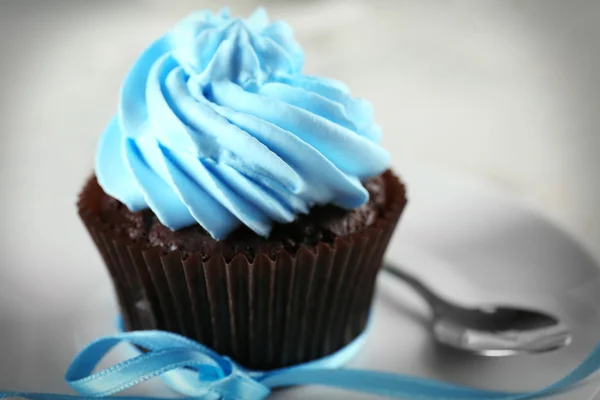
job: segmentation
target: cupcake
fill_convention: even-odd
[[[374,124],[370,103],[351,97],[346,86],[337,81],[302,74],[303,54],[288,25],[280,21],[270,23],[264,10],[258,10],[247,20],[231,18],[227,11],[215,14],[205,11],[192,14],[142,52],[123,83],[117,114],[102,134],[97,152],[95,171],[79,195],[78,212],[103,258],[112,279],[126,330],[158,329],[178,333],[206,345],[246,367],[263,370],[287,366],[326,356],[350,342],[364,330],[371,306],[376,276],[389,240],[406,203],[404,186],[389,168],[389,155],[380,145],[381,130]]]

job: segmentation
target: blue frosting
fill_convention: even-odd
[[[346,209],[356,208],[368,200],[368,193],[360,182],[381,173],[388,167],[389,155],[379,144],[381,130],[373,122],[371,105],[363,100],[352,98],[344,85],[336,81],[302,74],[303,54],[288,25],[282,22],[270,23],[264,10],[260,9],[247,20],[233,19],[226,10],[216,15],[206,11],[194,13],[144,51],[127,76],[122,87],[118,112],[103,134],[97,151],[96,174],[99,182],[106,193],[118,199],[134,212],[150,208],[163,224],[175,230],[198,223],[217,239],[222,239],[241,224],[266,237],[274,222],[287,223],[316,204],[333,204]]]

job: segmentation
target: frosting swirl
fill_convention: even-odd
[[[150,208],[163,224],[174,230],[198,223],[216,239],[222,239],[241,224],[266,237],[274,222],[289,223],[300,213],[306,213],[314,204],[333,204],[346,209],[356,208],[368,200],[368,193],[359,181],[381,174],[388,166],[389,156],[379,145],[380,129],[373,122],[371,105],[363,100],[352,98],[344,85],[336,81],[302,74],[303,54],[288,25],[282,22],[269,23],[265,10],[259,9],[247,20],[233,19],[226,10],[215,15],[207,11],[194,13],[144,51],[128,74],[122,87],[118,112],[101,137],[96,160],[96,175],[105,192],[119,200],[134,212]]]

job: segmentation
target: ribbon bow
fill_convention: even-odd
[[[40,393],[0,392],[0,399],[10,397],[20,397],[32,400],[69,400],[98,398],[111,395],[160,375],[170,387],[190,400],[258,400],[266,398],[274,388],[297,385],[322,385],[383,396],[413,400],[520,400],[537,398],[563,390],[586,378],[600,368],[600,343],[576,370],[554,384],[535,392],[515,393],[480,390],[426,379],[376,371],[344,369],[339,367],[347,362],[359,351],[365,340],[364,333],[344,348],[329,356],[305,364],[264,372],[244,369],[231,360],[196,342],[175,334],[159,331],[140,331],[112,335],[98,339],[90,344],[77,355],[66,373],[65,380],[80,396]],[[115,345],[124,342],[143,348],[148,351],[99,372],[92,373],[100,361]],[[111,397],[111,399],[146,400],[157,399],[148,397]]]

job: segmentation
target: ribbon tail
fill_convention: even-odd
[[[16,399],[39,400],[100,400],[104,399],[111,400],[173,400],[173,398],[152,397],[136,396],[122,396],[100,397],[61,394],[45,393],[14,392],[0,392],[0,399]],[[206,397],[187,397],[182,400],[207,400]]]
[[[323,370],[313,369],[315,370],[297,370],[264,377],[260,382],[266,386],[272,388],[300,385],[320,385],[369,394],[408,400],[482,400],[487,399],[501,400],[516,399],[519,393],[507,393],[483,390],[448,384],[422,378],[413,377],[391,373],[363,370],[344,369],[334,370],[327,369]]]
[[[598,344],[587,358],[577,367],[562,379],[538,391],[520,393],[484,390],[445,383],[428,379],[390,373],[363,370],[341,369],[310,369],[292,368],[265,375],[258,379],[260,383],[270,388],[300,385],[319,385],[383,396],[408,400],[522,400],[538,398],[560,392],[589,377],[600,369],[600,344]]]
[[[32,400],[83,400],[84,398],[80,396],[72,395],[68,395],[44,393],[38,393],[16,392],[2,392],[0,395],[0,399],[10,399],[14,398]]]
[[[581,364],[563,378],[536,393],[542,394],[550,394],[567,389],[582,381],[597,372],[600,368],[600,343],[598,343],[592,351]],[[521,397],[524,399],[534,398],[535,397],[530,395],[529,397]]]

